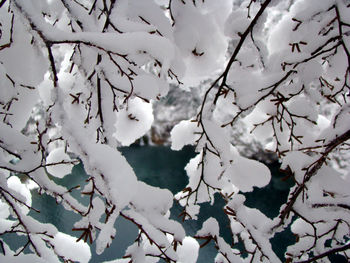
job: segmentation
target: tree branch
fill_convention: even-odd
[[[350,249],[350,243],[341,247],[335,248],[321,254],[311,258],[307,260],[295,262],[298,263],[307,263],[316,262],[318,260],[328,256],[333,255],[337,253],[345,251],[349,249]]]

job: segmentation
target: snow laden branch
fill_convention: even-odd
[[[46,262],[77,261],[87,262],[91,254],[84,241],[96,242],[97,253],[101,253],[109,246],[116,235],[115,222],[120,215],[140,228],[140,235],[124,256],[135,262],[145,262],[146,258],[163,258],[170,263],[178,260],[177,247],[181,247],[185,236],[182,226],[168,218],[173,199],[170,191],[152,187],[138,181],[132,169],[115,147],[119,145],[129,145],[147,132],[153,120],[151,101],[165,95],[168,90],[167,77],[177,82],[181,74],[181,61],[176,58],[177,50],[172,40],[170,23],[161,8],[151,1],[136,3],[109,1],[82,2],[74,1],[3,1],[1,5],[1,66],[3,95],[2,102],[1,147],[3,151],[1,167],[2,177],[1,196],[6,209],[13,212],[7,227],[1,230],[1,235],[12,234],[26,234],[28,242],[14,254],[9,246],[3,246],[4,256],[18,256],[30,258],[36,255]],[[41,223],[22,213],[17,212],[19,205],[31,210],[30,193],[27,201],[22,197],[20,189],[8,190],[9,182],[19,175],[23,175],[26,181],[34,182],[40,193],[49,194],[67,209],[72,210],[80,215],[81,219],[72,226],[74,231],[80,232],[77,245],[80,252],[75,255],[69,254],[72,237],[65,236],[56,242],[56,235],[64,235],[52,226],[47,231],[41,232]],[[88,174],[85,185],[78,185],[68,190],[53,179],[65,177],[77,162],[82,162]],[[72,194],[76,190],[89,198],[88,205],[83,205]],[[32,107],[36,107],[42,112],[27,123]],[[28,246],[33,254],[23,253]],[[20,54],[29,64],[20,61]]]
[[[297,238],[295,245],[289,247],[285,255],[287,262],[301,261],[310,262],[321,258],[325,260],[332,254],[343,254],[347,260],[347,232],[349,228],[347,202],[343,199],[348,197],[340,185],[348,185],[348,166],[339,169],[338,157],[348,150],[349,133],[348,114],[349,70],[349,48],[348,41],[349,19],[345,12],[350,6],[341,1],[328,1],[317,7],[315,2],[298,1],[293,4],[264,1],[260,4],[247,1],[232,11],[232,21],[245,21],[245,27],[231,26],[230,33],[235,36],[231,42],[232,52],[224,70],[206,89],[198,114],[193,120],[181,122],[172,132],[173,149],[181,148],[183,144],[194,144],[199,154],[185,167],[189,177],[189,185],[176,197],[184,207],[183,219],[196,218],[200,208],[199,204],[208,201],[213,202],[214,193],[220,193],[226,202],[225,213],[229,216],[234,243],[230,254],[222,252],[218,243],[218,236],[209,234],[197,235],[199,239],[213,240],[220,251],[216,262],[235,262],[234,257],[240,254],[246,262],[280,262],[271,247],[265,245],[279,232],[290,226]],[[256,163],[240,156],[230,141],[230,129],[243,124],[247,125],[252,135],[265,145],[266,149],[274,152],[281,162],[281,168],[296,182],[276,219],[270,219],[255,209],[244,206],[245,198],[238,192],[252,191],[254,186],[263,187],[270,181],[270,174]],[[248,255],[244,256],[234,248],[242,242]],[[326,180],[339,180],[336,186],[330,187]],[[248,8],[244,18],[243,6]],[[280,12],[284,17],[273,16]],[[180,137],[187,137],[182,143]],[[225,25],[232,23],[229,18]]]
[[[139,231],[135,241],[116,262],[196,262],[199,248],[213,242],[218,251],[215,262],[329,262],[332,256],[339,255],[349,262],[350,204],[349,194],[350,180],[349,150],[350,114],[349,94],[350,82],[350,5],[345,0],[245,1],[225,0],[210,1],[186,0],[117,0],[59,0],[1,0],[0,5],[0,248],[0,260],[14,259],[39,262],[88,262],[92,254],[86,242],[96,243],[96,253],[101,254],[119,235],[114,223],[121,217],[135,225]],[[117,147],[130,145],[149,131],[154,120],[152,104],[169,93],[169,85],[202,95],[197,112],[191,119],[181,121],[171,131],[172,149],[179,150],[185,145],[194,145],[197,154],[185,167],[189,183],[175,198],[183,207],[182,218],[196,220],[204,202],[213,204],[218,194],[225,202],[223,213],[227,216],[232,240],[224,240],[218,223],[210,214],[194,238],[188,237],[182,225],[169,218],[174,196],[169,190],[150,186],[140,181]],[[268,186],[272,175],[265,164],[242,155],[233,134],[235,130],[245,130],[245,136],[273,154],[286,174],[294,183],[276,218],[269,218],[255,207],[247,207],[245,193]],[[80,218],[72,227],[78,238],[59,232],[52,224],[44,224],[32,218],[32,213],[41,212],[31,203],[31,194],[36,191],[54,197],[58,205],[76,213]],[[275,235],[289,228],[296,237],[283,256],[277,254],[271,243]],[[84,184],[66,187],[59,180],[70,177],[73,166],[82,163],[87,173]],[[25,240],[16,250],[7,243],[8,235],[23,236]],[[88,198],[85,204],[78,198],[80,194]]]

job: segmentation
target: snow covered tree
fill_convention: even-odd
[[[269,241],[278,233],[289,227],[296,237],[295,244],[288,247],[285,256],[287,262],[329,262],[328,255],[339,254],[350,261],[350,171],[349,160],[350,118],[349,88],[350,76],[350,2],[345,0],[135,0],[0,0],[0,197],[0,257],[8,262],[16,258],[17,262],[89,262],[90,250],[83,240],[96,243],[97,253],[102,253],[118,235],[113,223],[121,216],[136,225],[140,231],[137,240],[125,251],[125,258],[115,262],[191,262],[196,261],[197,241],[187,236],[181,224],[168,218],[174,198],[183,206],[183,219],[196,219],[203,202],[214,202],[214,194],[219,193],[225,201],[224,211],[229,219],[234,243],[229,245],[220,235],[218,222],[210,216],[195,236],[199,241],[214,242],[218,250],[215,262],[280,262]],[[116,146],[128,146],[147,132],[153,123],[152,102],[167,95],[170,84],[186,90],[205,89],[197,114],[188,120],[181,121],[171,132],[172,149],[179,150],[185,145],[194,145],[197,153],[185,168],[189,178],[188,186],[174,197],[168,190],[150,186],[138,180],[133,170]],[[244,122],[252,136],[278,157],[282,168],[295,183],[277,217],[271,219],[255,208],[246,206],[243,193],[268,185],[271,177],[269,169],[262,163],[242,156],[232,141],[231,131]],[[60,205],[80,215],[81,219],[72,227],[81,233],[79,240],[60,232],[52,224],[44,224],[27,215],[29,210],[35,210],[31,203],[29,184],[35,184],[38,191],[53,196]],[[88,175],[85,187],[68,189],[54,180],[69,174],[73,166],[79,162],[83,163]],[[13,252],[3,237],[10,234],[26,236],[27,244]],[[91,199],[87,205],[81,203],[72,195],[77,190]],[[245,246],[239,251],[238,241]],[[33,116],[33,108],[41,113]]]

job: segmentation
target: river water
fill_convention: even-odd
[[[169,147],[159,146],[134,146],[120,149],[134,170],[139,179],[151,185],[163,188],[167,188],[175,194],[183,189],[186,185],[188,180],[184,168],[190,158],[196,156],[192,147],[186,147],[181,151],[172,151]],[[268,216],[273,217],[277,215],[281,204],[286,200],[290,183],[281,181],[282,175],[279,174],[277,165],[272,165],[270,168],[273,175],[271,182],[268,186],[263,189],[257,189],[246,195],[247,200],[245,205],[258,208]],[[73,225],[79,218],[79,216],[57,205],[54,199],[46,195],[39,196],[36,192],[33,192],[33,206],[41,211],[41,213],[30,212],[32,216],[37,218],[44,222],[52,223],[61,231],[78,237],[79,233],[72,231]],[[116,225],[117,235],[110,248],[106,249],[102,255],[95,254],[95,246],[91,244],[92,256],[90,263],[95,263],[120,258],[124,255],[125,249],[134,241],[137,234],[137,228],[131,223],[122,218],[119,218]],[[209,217],[214,217],[219,221],[221,234],[227,242],[231,242],[231,237],[229,227],[229,223],[222,209],[224,202],[216,195],[214,207],[209,204],[204,204],[201,209],[198,220],[194,221],[192,220],[186,221],[183,225],[188,235],[194,235],[201,227],[203,222]],[[71,174],[57,181],[59,183],[69,187],[83,184],[87,177],[81,164],[74,167]],[[283,233],[277,235],[272,241],[272,245],[279,257],[283,260],[283,255],[287,245],[296,241],[288,230]],[[216,250],[212,243],[199,250],[200,252],[197,262],[212,262],[216,254]],[[181,221],[178,216],[181,211],[181,207],[175,202],[171,212],[172,218]],[[81,198],[80,193],[76,193],[77,198]],[[89,200],[82,200],[83,203]]]

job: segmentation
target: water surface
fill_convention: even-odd
[[[180,191],[186,186],[188,179],[184,169],[189,160],[195,156],[193,147],[186,147],[181,151],[172,151],[169,147],[159,146],[133,146],[120,149],[134,170],[139,179],[151,185],[169,189],[174,194]],[[277,215],[281,204],[286,200],[290,184],[280,181],[282,176],[278,172],[277,164],[270,167],[273,174],[273,179],[269,185],[263,189],[257,189],[246,195],[247,199],[246,204],[251,207],[257,207],[269,217],[273,217]],[[33,203],[34,207],[40,210],[40,214],[33,212],[30,214],[42,221],[54,224],[61,231],[79,237],[79,233],[72,231],[73,225],[80,217],[72,212],[67,211],[61,206],[57,206],[54,199],[46,195],[39,196],[37,193],[33,193]],[[110,248],[106,249],[102,255],[95,254],[95,244],[92,245],[92,258],[89,263],[97,263],[122,257],[127,247],[132,244],[136,237],[138,232],[137,228],[132,223],[120,217],[116,223],[117,235]],[[205,204],[201,207],[201,211],[197,220],[188,220],[183,225],[186,231],[187,235],[194,235],[201,227],[203,222],[209,217],[214,217],[219,221],[221,234],[229,244],[232,242],[229,226],[229,222],[223,211],[224,202],[219,196],[215,196],[215,205]],[[73,168],[72,174],[68,175],[63,179],[56,181],[68,188],[78,185],[84,185],[85,181],[88,177],[85,172],[82,165],[80,164]],[[276,236],[273,241],[273,246],[280,258],[283,259],[283,255],[286,246],[294,241],[294,237],[288,231]],[[201,249],[197,262],[213,262],[216,252],[213,242]],[[178,216],[183,209],[175,202],[171,212],[171,218],[181,221]],[[77,198],[82,198],[77,191],[75,194]],[[88,203],[87,199],[81,201]]]

